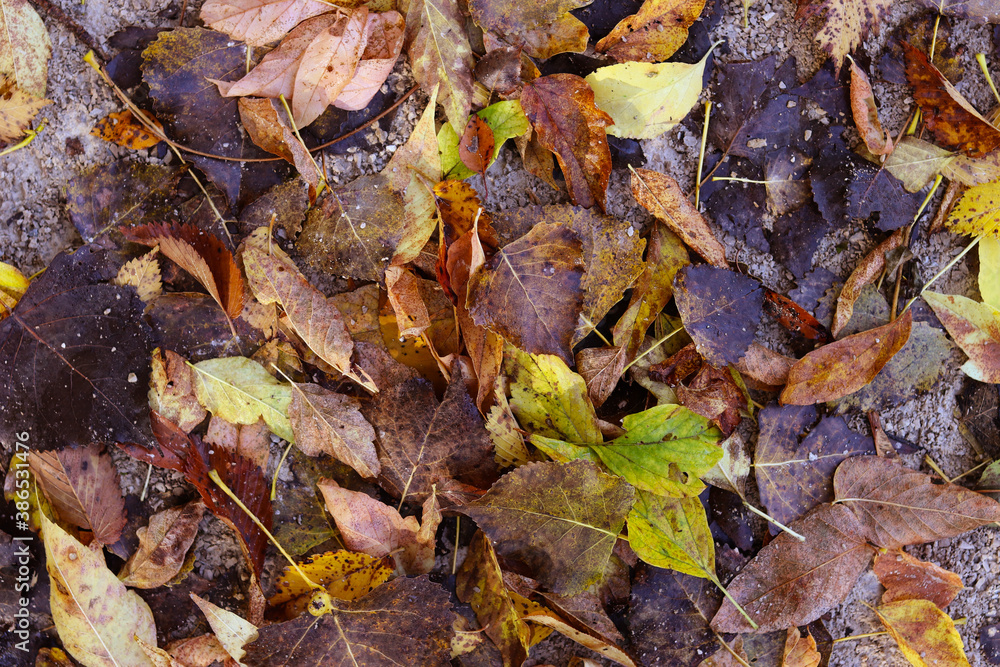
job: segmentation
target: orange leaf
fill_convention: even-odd
[[[474,113],[470,118],[458,146],[459,156],[463,164],[472,171],[479,173],[484,172],[490,161],[495,144],[493,132],[484,119]]]
[[[865,144],[874,155],[887,155],[891,153],[894,147],[891,138],[883,129],[879,121],[878,112],[870,82],[865,72],[852,60],[851,70],[850,98],[853,115],[860,134]]]
[[[120,112],[113,112],[96,123],[90,134],[120,146],[136,150],[151,148],[160,142],[160,138],[153,134],[141,123],[135,119],[131,112],[127,109]],[[147,113],[148,120],[152,123],[162,132],[164,126]]]

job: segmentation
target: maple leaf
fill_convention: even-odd
[[[797,18],[805,19],[818,15],[823,23],[815,37],[816,41],[834,61],[838,72],[846,56],[858,47],[871,30],[877,31],[881,20],[886,17],[892,5],[892,0],[808,0],[799,3]]]
[[[330,11],[330,4],[316,0],[207,0],[201,9],[201,17],[205,24],[215,30],[226,33],[233,38],[255,46],[263,46],[279,39],[295,26],[309,18]]]

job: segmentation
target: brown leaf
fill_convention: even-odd
[[[207,0],[201,9],[201,18],[209,27],[229,35],[233,38],[255,46],[263,46],[279,39],[295,26],[312,17],[330,11],[331,5],[317,0]]]
[[[604,128],[612,124],[611,117],[596,107],[593,91],[583,78],[570,74],[555,74],[539,78],[525,85],[521,99],[523,109],[538,137],[540,144],[555,153],[566,180],[571,202],[586,207],[597,205],[604,211],[611,166],[611,157]]]
[[[895,460],[888,460],[881,457],[865,456],[849,458],[840,465],[834,477],[836,501],[854,511],[860,522],[866,538],[879,547],[890,549],[957,536],[982,525],[1000,520],[1000,504],[990,498],[954,484],[935,484],[930,476],[904,467]]]
[[[878,112],[870,82],[867,75],[852,59],[851,66],[850,100],[854,119],[860,134],[869,151],[875,155],[888,155],[892,152],[894,147],[891,137],[883,129],[879,121]]]
[[[470,113],[474,91],[472,71],[475,64],[466,28],[466,20],[456,0],[412,0],[406,18],[407,31],[406,35],[407,49],[414,78],[427,93],[438,88],[438,100],[444,108],[448,121],[457,134],[464,126]]]
[[[241,98],[238,103],[241,119],[244,127],[255,144],[264,150],[283,158],[295,166],[302,178],[314,188],[318,188],[321,175],[315,162],[303,144],[298,140],[288,122],[287,115],[280,103],[272,99]]]
[[[748,349],[746,355],[736,363],[735,367],[745,379],[749,378],[755,381],[762,388],[775,389],[787,383],[788,373],[797,360],[782,355],[754,342]]]
[[[152,353],[149,396],[149,408],[175,424],[185,432],[189,432],[204,420],[207,412],[197,399],[193,388],[194,376],[193,371],[184,358],[168,349],[163,354],[158,347]]]
[[[244,306],[244,281],[231,253],[217,237],[191,224],[168,223],[154,223],[135,227],[123,228],[122,232],[128,240],[152,247],[159,245],[161,252],[194,277],[210,294],[230,318],[238,318]]]
[[[233,424],[213,415],[210,421],[204,437],[205,441],[214,448],[219,448],[248,459],[261,468],[266,469],[270,451],[270,432],[263,419],[259,419],[253,424]]]
[[[807,339],[816,341],[821,345],[830,342],[830,335],[825,326],[821,323],[811,314],[791,299],[765,287],[764,311],[773,317],[786,329]]]
[[[823,504],[806,516],[792,524],[791,528],[804,537],[804,542],[786,533],[780,534],[757,554],[728,586],[728,591],[758,625],[755,630],[730,601],[726,600],[710,625],[716,632],[769,632],[810,623],[843,600],[870,563],[875,551],[863,539],[863,526],[849,509],[836,505]]]
[[[369,13],[367,20],[367,41],[359,63],[351,79],[332,103],[336,108],[351,111],[364,109],[383,85],[394,67],[402,49],[405,25],[403,16],[395,11]]]
[[[440,403],[436,399],[432,385],[424,379],[411,380],[385,388],[379,393],[369,416],[379,435],[382,486],[395,497],[423,502],[437,483],[439,494],[453,502],[462,502],[470,491],[461,487],[487,488],[497,476],[491,445],[481,417],[467,391],[461,372],[454,366],[451,380]],[[460,483],[456,492],[450,491],[456,480]]]
[[[680,404],[715,423],[727,438],[741,422],[740,409],[747,406],[746,398],[728,370],[720,370],[704,362],[691,383],[678,385],[675,390]]]
[[[470,313],[475,324],[489,328],[527,353],[557,354],[569,364],[573,362],[570,346],[583,300],[582,280],[584,271],[582,244],[576,233],[564,226],[542,222],[536,225],[524,236],[501,249],[470,280],[468,300]]]
[[[860,295],[862,288],[866,285],[874,283],[886,267],[887,254],[904,244],[903,229],[898,229],[873,249],[860,263],[845,283],[837,300],[837,308],[831,328],[832,334],[836,337],[849,322],[853,313],[854,303]]]
[[[586,382],[588,394],[596,407],[600,407],[607,399],[616,386],[628,360],[626,348],[622,346],[583,348],[576,355],[577,370]]]
[[[364,493],[341,488],[333,479],[322,479],[317,483],[329,511],[332,515],[346,547],[352,551],[364,553],[377,558],[392,555],[398,564],[400,573],[408,575],[426,574],[433,569],[436,531],[442,517],[437,508],[436,498],[433,494],[424,502],[422,524],[414,516],[402,517],[398,511]]]
[[[355,398],[332,392],[316,384],[295,384],[289,411],[289,416],[298,448],[309,456],[329,455],[349,465],[361,475],[368,478],[377,476],[381,470],[375,449],[375,431],[360,412],[360,402]]]
[[[849,336],[811,352],[797,362],[789,371],[788,382],[780,397],[782,404],[805,405],[835,400],[853,393],[870,383],[909,339],[912,326],[912,311],[908,310],[890,324]]]
[[[137,531],[140,547],[129,559],[118,576],[126,585],[146,589],[156,588],[165,584],[180,572],[184,564],[186,553],[193,543],[198,531],[199,524],[206,508],[202,502],[194,501],[182,506],[162,511],[152,516],[147,527],[140,527]]]
[[[946,608],[963,588],[961,577],[957,574],[940,567],[933,563],[922,561],[899,549],[895,549],[876,555],[873,570],[885,590],[882,596],[882,604],[909,599],[928,599],[942,609]]]
[[[631,180],[631,191],[637,202],[662,221],[692,249],[714,265],[725,268],[729,266],[725,256],[725,249],[715,237],[704,218],[682,193],[678,184],[672,177],[648,169],[633,169]]]
[[[483,173],[489,164],[492,157],[495,144],[493,132],[485,120],[478,115],[472,114],[459,143],[458,149],[460,159],[467,168],[476,173]]]
[[[674,54],[687,40],[688,30],[704,9],[705,0],[647,0],[637,13],[621,20],[609,34],[597,43],[596,50],[620,61],[662,62]]]
[[[902,43],[907,62],[907,77],[914,90],[914,98],[922,110],[925,123],[938,141],[946,147],[963,151],[969,156],[980,157],[1000,147],[1000,130],[980,114],[948,81],[920,50],[906,42]]]
[[[782,667],[819,667],[822,657],[817,648],[816,641],[808,630],[804,638],[798,628],[790,628],[786,637],[783,658]]]
[[[430,316],[419,290],[419,280],[412,272],[397,266],[391,266],[386,269],[385,275],[387,296],[396,316],[396,321],[400,336],[409,337],[418,337],[431,326]]]
[[[107,546],[117,542],[127,521],[125,506],[121,493],[118,473],[111,458],[99,444],[85,447],[79,446],[44,452],[33,452],[29,460],[30,468],[46,497],[64,521],[93,532],[95,540]]]

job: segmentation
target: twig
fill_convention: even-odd
[[[108,59],[96,40],[90,33],[74,20],[67,15],[60,7],[54,4],[49,0],[32,0],[33,3],[40,8],[53,19],[61,24],[72,33],[89,49],[95,52],[105,63]]]
[[[695,192],[695,198],[694,205],[696,209],[699,207],[700,199],[701,179],[704,163],[704,158],[707,142],[708,132],[712,105],[712,101],[705,101],[705,117],[698,162]]]

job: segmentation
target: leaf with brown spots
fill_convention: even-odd
[[[30,467],[44,494],[65,522],[93,531],[95,540],[107,546],[117,542],[127,521],[124,501],[121,494],[118,473],[109,455],[98,445],[63,448],[47,452],[33,452],[29,460]]]
[[[901,600],[914,599],[929,599],[941,609],[946,608],[963,588],[961,576],[929,562],[922,561],[900,549],[895,549],[877,555],[872,569],[885,590],[882,596],[882,603],[886,604]]]
[[[91,132],[91,135],[120,146],[134,150],[142,150],[151,148],[160,142],[160,138],[149,130],[135,118],[129,109],[119,112],[113,112],[98,121]],[[164,127],[150,114],[146,114],[148,122],[152,124],[162,133]]]
[[[903,47],[906,58],[907,77],[914,90],[914,98],[922,110],[925,123],[938,141],[946,147],[960,150],[972,157],[980,157],[1000,147],[1000,130],[980,114],[952,85],[921,51],[905,41]]]
[[[184,564],[186,555],[197,535],[199,524],[206,508],[202,502],[194,501],[183,506],[162,511],[152,516],[147,527],[140,527],[137,532],[140,547],[128,560],[119,574],[119,579],[128,586],[149,589],[164,585],[180,572]]]
[[[42,108],[52,103],[51,101],[25,92],[16,86],[12,80],[0,73],[0,142],[11,142],[20,138],[30,126],[32,121]]]
[[[876,614],[888,632],[896,641],[903,654],[912,665],[947,665],[957,667],[968,667],[969,663],[964,651],[962,639],[955,627],[954,621],[931,601],[912,599],[883,605],[875,609]]]
[[[573,203],[586,207],[597,205],[604,211],[612,163],[605,128],[612,124],[612,118],[595,106],[594,92],[583,78],[570,74],[555,74],[536,79],[525,85],[521,99],[521,105],[537,135],[541,145],[555,154],[566,180],[570,198]]]
[[[609,34],[597,43],[596,50],[620,61],[662,62],[674,54],[687,41],[688,31],[704,9],[705,0],[647,0],[637,13],[621,20]]]
[[[45,97],[47,81],[48,62],[52,52],[50,39],[45,25],[31,4],[25,0],[4,0],[0,5],[0,73],[4,78],[11,77],[12,83],[19,89],[30,95],[40,98]]]
[[[318,385],[310,383],[293,384],[292,399],[289,408],[289,418],[297,447],[309,456],[329,455],[347,464],[364,477],[370,478],[379,475],[380,467],[374,445],[375,431],[360,412],[360,402],[355,398],[330,391]]]
[[[871,30],[878,31],[880,21],[887,16],[890,9],[893,5],[893,0],[799,0],[797,18],[807,20],[817,15],[822,21],[821,26],[815,37],[816,42],[832,57],[838,72],[845,58],[860,45]]]
[[[366,554],[341,550],[312,555],[295,568],[288,565],[275,582],[276,593],[267,601],[274,607],[284,606],[285,616],[294,616],[304,611],[313,589],[300,575],[299,569],[313,581],[321,586],[335,599],[352,601],[364,597],[389,579],[394,574],[386,558],[375,558]]]
[[[157,347],[152,354],[152,362],[149,395],[149,408],[177,425],[185,432],[189,432],[204,420],[207,412],[198,401],[194,391],[194,373],[183,357],[169,350],[163,353]]]

